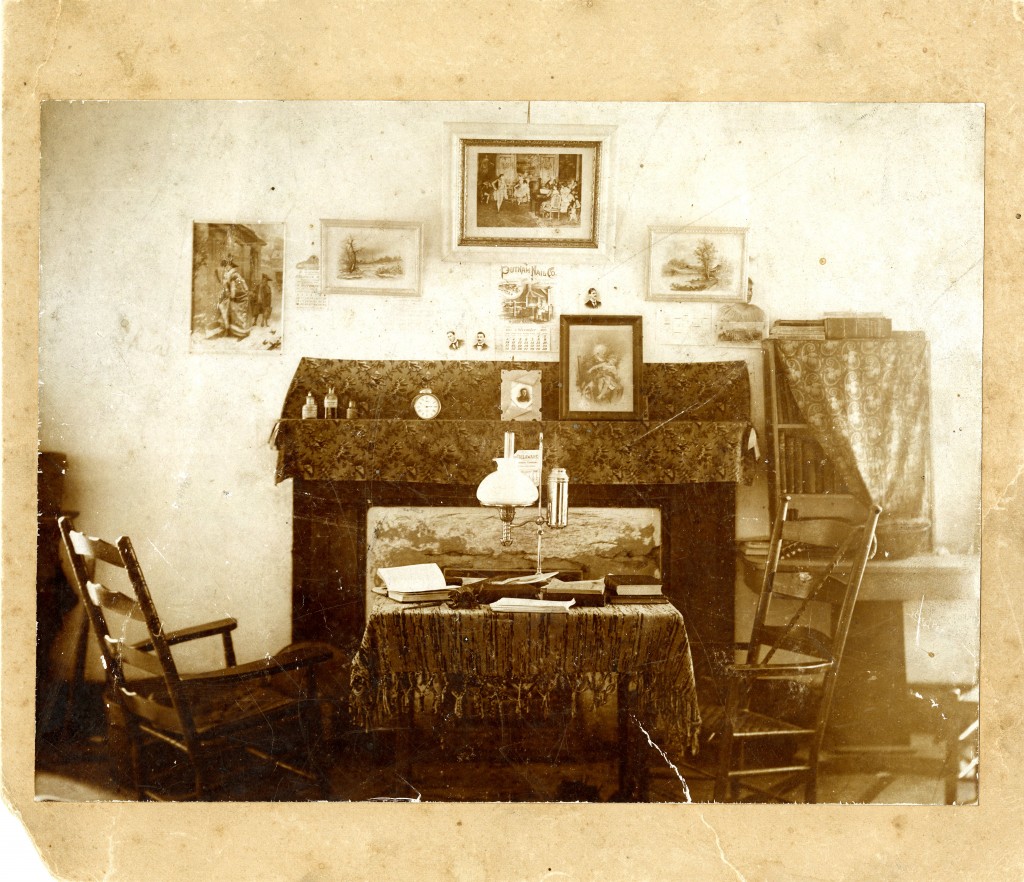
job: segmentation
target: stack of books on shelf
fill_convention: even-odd
[[[646,575],[623,575],[610,574],[605,577],[605,584],[608,596],[608,602],[612,604],[640,604],[669,603],[668,598],[663,595],[661,582],[652,576]]]
[[[779,319],[772,323],[770,333],[771,338],[785,339],[789,338],[812,339],[825,339],[825,324],[824,319],[801,320],[791,320]]]
[[[844,493],[848,492],[846,485],[830,459],[826,456],[822,447],[817,441],[808,435],[793,432],[779,434],[779,454],[780,472],[778,478],[784,492],[798,494],[813,494]]]

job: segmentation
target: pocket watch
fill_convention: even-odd
[[[421,419],[427,420],[435,418],[439,414],[441,407],[441,403],[438,397],[434,394],[430,388],[422,388],[414,398],[412,403],[415,414]]]

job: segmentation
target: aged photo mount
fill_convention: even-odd
[[[516,256],[529,260],[551,255],[561,261],[598,260],[611,256],[613,227],[612,188],[609,176],[613,165],[613,127],[590,126],[449,124],[450,151],[443,188],[448,203],[445,213],[447,258],[463,260],[503,260]]]
[[[321,260],[322,290],[328,294],[374,294],[394,296],[419,296],[421,287],[422,225],[418,223],[377,221],[321,220]]]
[[[540,370],[501,370],[501,419],[505,421],[536,421],[542,419],[542,397],[541,374]]]

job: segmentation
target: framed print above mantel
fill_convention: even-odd
[[[449,124],[450,154],[445,181],[446,258],[501,262],[514,259],[537,260],[543,257],[566,262],[606,259],[611,256],[613,214],[611,181],[613,129],[609,127],[582,126]]]
[[[560,419],[592,419],[625,420],[643,418],[641,390],[643,348],[642,343],[642,317],[617,315],[563,315],[560,321]]]
[[[747,230],[743,228],[721,227],[650,227],[648,248],[648,299],[660,301],[693,301],[724,302],[745,301],[747,290]]]
[[[321,220],[321,261],[322,291],[327,294],[373,294],[395,296],[419,296],[421,287],[422,225],[417,223],[378,221]]]

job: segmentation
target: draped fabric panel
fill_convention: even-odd
[[[455,610],[446,607],[410,608],[381,597],[371,612],[361,645],[352,663],[350,703],[354,719],[368,727],[395,725],[415,704],[429,695],[436,708],[448,701],[456,714],[495,715],[500,711],[525,716],[532,712],[545,713],[555,702],[569,701],[573,707],[586,692],[597,706],[615,694],[615,676],[629,674],[635,687],[636,714],[645,727],[679,749],[695,749],[700,723],[692,658],[682,615],[671,605],[632,605],[570,610],[569,614],[531,614],[493,613],[489,609]]]
[[[852,491],[866,501],[881,504],[886,521],[929,519],[928,471],[929,465],[929,378],[928,343],[923,333],[896,333],[887,338],[824,340],[776,340],[777,366],[800,413],[792,416],[808,423]]]

